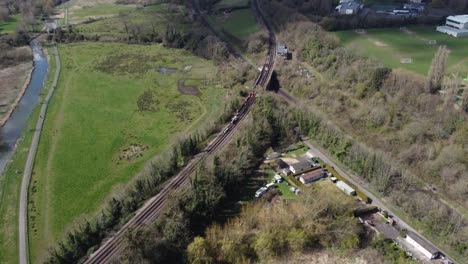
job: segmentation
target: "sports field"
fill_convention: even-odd
[[[420,26],[416,27],[409,27],[402,30],[399,28],[371,29],[358,33],[354,31],[343,31],[335,33],[345,46],[352,48],[364,55],[378,59],[390,68],[404,68],[425,75],[427,75],[433,57],[439,45],[446,45],[450,51],[449,60],[449,72],[453,73],[458,72],[464,75],[468,74],[468,38],[456,38],[436,31],[434,27],[427,27]],[[405,58],[410,60],[405,61],[411,63],[403,63]]]
[[[249,35],[258,32],[260,29],[250,8],[241,9],[235,10],[226,14],[222,13],[215,15],[209,17],[211,25],[217,29],[224,32],[238,40],[243,40],[249,37]]]
[[[211,62],[198,58],[183,50],[166,49],[159,45],[137,45],[90,43],[81,43],[59,46],[62,70],[57,90],[50,104],[38,150],[30,187],[29,220],[29,236],[32,262],[36,263],[51,243],[62,235],[67,227],[80,216],[96,213],[106,198],[139,171],[148,159],[166,150],[178,135],[185,134],[196,129],[203,121],[214,118],[221,111],[223,90],[214,83],[216,68]],[[201,91],[198,95],[181,94],[178,86],[179,80],[190,79],[190,85],[196,84]],[[161,73],[163,66],[167,73]]]

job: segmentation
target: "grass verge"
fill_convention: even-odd
[[[13,33],[16,31],[17,25],[19,21],[19,15],[11,15],[13,16],[8,16],[5,21],[1,22],[0,20],[0,33]]]

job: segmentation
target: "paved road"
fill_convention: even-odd
[[[421,235],[418,231],[413,228],[394,213],[383,203],[382,203],[380,199],[366,189],[370,187],[361,180],[356,179],[344,171],[324,154],[319,150],[312,145],[311,142],[303,137],[301,139],[309,148],[312,153],[316,156],[320,158],[326,163],[333,167],[339,174],[345,178],[351,183],[358,187],[360,191],[364,193],[370,198],[372,199],[372,204],[373,204],[386,211],[391,215],[400,229],[405,229],[417,234],[422,238],[432,245],[440,250],[444,255],[452,260],[448,255],[435,245],[429,240]]]
[[[60,62],[57,48],[54,46],[54,50],[56,65],[56,69],[52,85],[45,99],[42,103],[40,114],[37,121],[32,141],[27,158],[22,180],[20,195],[19,218],[19,250],[20,264],[27,264],[28,262],[27,228],[27,213],[28,191],[28,187],[36,153],[37,148],[41,133],[48,103],[56,87],[60,71]]]

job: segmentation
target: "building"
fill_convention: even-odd
[[[335,9],[336,12],[343,15],[351,15],[358,14],[359,12],[363,7],[363,6],[360,2],[354,1],[344,1],[346,2],[341,2]]]
[[[304,184],[310,183],[326,177],[327,174],[326,173],[323,169],[319,168],[319,169],[314,170],[301,175],[298,180]]]
[[[268,188],[264,187],[261,187],[260,189],[256,191],[255,196],[257,198],[261,196],[268,191]]]
[[[288,54],[288,49],[286,45],[281,43],[278,43],[277,47],[276,48],[276,53],[279,57],[280,56],[284,58],[287,58]]]
[[[425,256],[429,259],[433,259],[438,258],[441,254],[441,252],[435,247],[431,244],[428,243],[428,242],[417,235],[411,232],[408,232],[406,237],[405,240],[410,244],[413,246]]]
[[[410,3],[415,3],[419,4],[423,3],[423,0],[409,0]]]
[[[461,37],[468,36],[468,15],[460,15],[456,16],[451,16],[447,17],[445,25],[440,26],[436,27],[437,31],[451,35],[455,37]]]
[[[350,195],[355,195],[356,193],[356,191],[351,187],[349,185],[342,181],[338,181],[336,184],[336,186],[347,194]]]
[[[414,10],[420,13],[424,11],[425,7],[425,5],[424,4],[416,3],[407,3],[409,4],[404,4],[403,8],[407,10]]]
[[[289,170],[294,174],[298,173],[302,171],[304,171],[311,168],[311,164],[307,161],[303,161],[305,160],[298,162],[299,163],[292,164],[289,166]]]

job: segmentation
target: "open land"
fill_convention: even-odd
[[[408,27],[405,31],[398,28],[372,29],[367,30],[362,34],[358,34],[353,31],[343,31],[335,33],[345,46],[355,49],[363,55],[371,57],[381,61],[387,66],[393,68],[402,68],[422,74],[427,75],[430,65],[439,45],[446,45],[450,51],[448,62],[449,67],[448,70],[451,73],[459,73],[463,75],[468,75],[468,48],[468,38],[456,38],[436,31],[434,27],[414,26],[416,27]],[[412,63],[402,63],[400,59],[411,58]],[[428,44],[434,40],[437,44]]]
[[[128,5],[116,4],[114,0],[100,0],[96,1],[86,0],[74,0],[60,6],[58,10],[60,12],[58,16],[60,19],[58,24],[65,24],[65,10],[68,9],[68,23],[75,24],[95,19],[103,18],[117,15],[123,12],[128,12],[135,9],[135,5]]]
[[[13,33],[16,31],[17,25],[20,19],[18,15],[12,15],[8,17],[7,17],[6,21],[2,22],[0,20],[0,33]]]
[[[0,195],[1,201],[8,201],[0,203],[0,221],[3,225],[0,225],[0,247],[2,250],[2,254],[0,254],[0,263],[19,263],[18,252],[18,212],[19,194],[21,182],[21,176],[25,165],[35,126],[38,118],[41,105],[39,103],[29,117],[25,125],[22,133],[18,139],[15,150],[12,155],[9,162],[6,166],[4,171],[0,178]],[[55,61],[49,58],[49,69],[47,79],[39,100],[42,100],[46,95],[51,85],[52,77],[55,72]],[[53,53],[47,48],[48,54]]]
[[[197,128],[203,121],[214,117],[222,105],[221,98],[223,91],[212,82],[216,74],[216,69],[211,62],[201,59],[181,50],[166,49],[158,45],[147,46],[93,43],[60,46],[62,71],[57,90],[50,104],[39,146],[30,187],[29,220],[29,232],[31,260],[37,261],[51,243],[62,235],[65,229],[81,215],[89,215],[97,212],[102,203],[111,192],[116,190],[140,170],[148,159],[166,150],[179,134],[184,134]],[[179,79],[199,79],[206,78],[207,82],[201,82],[199,96],[181,94],[178,88]],[[181,69],[189,65],[193,66],[191,70],[172,73],[161,73],[157,70],[163,67]]]
[[[222,0],[215,4],[215,9],[220,9],[237,8],[241,8],[248,7],[249,5],[249,0]]]
[[[239,9],[225,14],[221,13],[222,14],[213,15],[209,17],[210,24],[216,29],[225,33],[238,41],[247,39],[250,35],[259,31],[260,29],[251,10],[248,8],[244,9]]]

